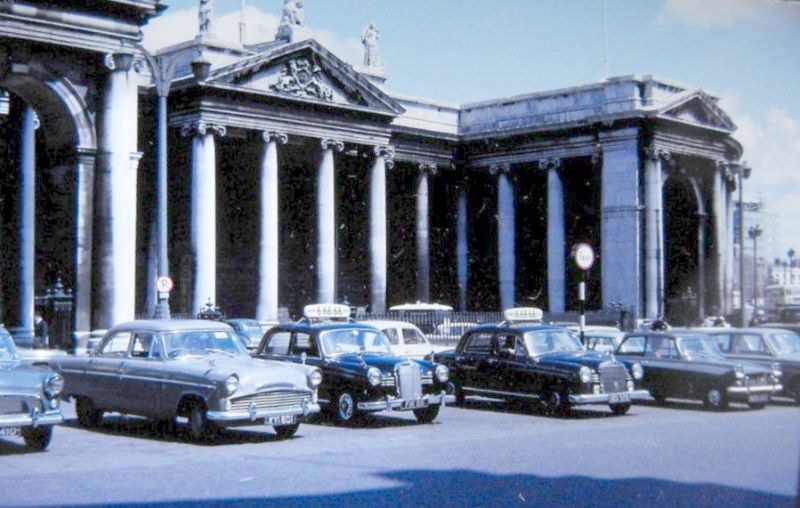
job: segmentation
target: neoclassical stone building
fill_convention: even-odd
[[[735,126],[709,93],[651,77],[625,76],[583,86],[457,106],[390,94],[385,89],[375,26],[364,32],[365,67],[353,68],[314,40],[294,2],[288,2],[276,39],[250,46],[214,36],[208,2],[201,2],[198,37],[146,58],[140,47],[140,27],[165,7],[160,2],[143,0],[0,2],[0,87],[3,91],[2,221],[0,287],[5,323],[30,330],[35,296],[57,275],[75,291],[75,331],[85,332],[153,311],[158,272],[176,280],[170,303],[173,313],[194,313],[210,299],[230,314],[275,319],[284,307],[294,312],[311,301],[345,301],[381,312],[390,305],[411,300],[437,300],[463,309],[492,310],[517,305],[538,305],[558,314],[576,307],[579,275],[569,251],[578,241],[593,244],[599,257],[588,277],[590,309],[623,305],[640,317],[667,315],[688,300],[697,315],[729,310],[733,276],[733,196],[742,148],[732,136]],[[153,73],[171,83],[165,120],[168,174],[164,201],[159,199],[158,101]]]

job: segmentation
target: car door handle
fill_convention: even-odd
[[[498,362],[498,360],[496,359],[488,359],[487,362],[490,365],[496,365]]]

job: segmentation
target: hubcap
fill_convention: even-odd
[[[715,390],[710,390],[708,394],[708,400],[711,405],[715,406],[719,406],[721,401],[721,395],[719,391],[714,389]]]
[[[354,408],[354,404],[352,396],[348,393],[343,393],[339,398],[338,404],[339,406],[339,415],[343,420],[347,420],[351,418],[353,414]]]

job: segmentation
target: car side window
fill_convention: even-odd
[[[734,337],[731,350],[732,353],[757,354],[769,354],[763,340],[759,335],[751,334],[742,334]]]
[[[150,333],[136,333],[131,348],[131,357],[138,358],[148,358],[153,357],[152,353],[157,343],[155,336]],[[158,350],[158,356],[155,357],[160,357],[160,350]]]
[[[300,355],[303,353],[310,357],[319,357],[319,353],[315,342],[310,334],[301,332],[295,332],[295,339],[293,345],[292,354],[296,355]]]
[[[288,355],[291,336],[291,332],[282,330],[272,333],[267,342],[264,352],[264,354],[273,355]]]
[[[403,336],[404,344],[408,345],[419,344],[424,344],[425,340],[417,330],[412,328],[405,328],[401,330]]]
[[[126,331],[122,332],[118,332],[107,338],[100,349],[100,353],[105,356],[112,356],[123,357],[127,355],[128,349],[132,335],[131,332]]]
[[[492,351],[492,339],[493,335],[490,333],[472,333],[467,339],[464,350],[468,353],[483,354],[490,354]]]
[[[656,359],[675,359],[679,358],[677,350],[674,341],[671,337],[648,337],[646,350],[647,356]]]
[[[720,349],[723,353],[727,353],[731,352],[732,338],[730,334],[716,334],[712,336],[714,340],[717,344]]]
[[[396,328],[387,328],[382,330],[384,334],[385,334],[389,341],[391,345],[399,345],[399,336]]]
[[[644,336],[630,336],[625,339],[619,347],[618,353],[626,355],[644,355],[646,341]]]

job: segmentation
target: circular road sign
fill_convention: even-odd
[[[172,291],[174,287],[174,283],[172,279],[166,276],[162,276],[157,278],[156,285],[157,290],[162,293],[168,293]]]
[[[579,243],[574,248],[574,259],[577,266],[584,271],[590,270],[595,261],[595,254],[593,248],[588,243]]]

